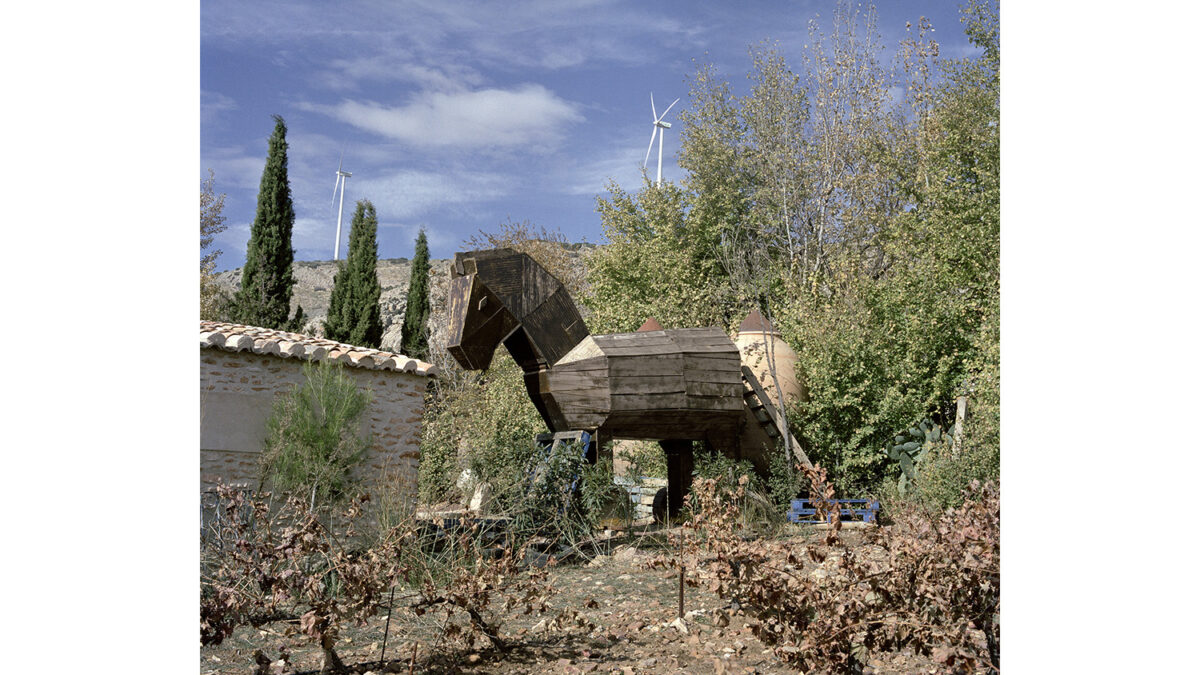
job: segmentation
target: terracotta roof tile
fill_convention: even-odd
[[[294,333],[239,324],[201,320],[200,325],[200,348],[213,348],[228,351],[247,351],[257,354],[278,356],[282,358],[299,358],[307,360],[329,360],[360,368],[414,373],[423,376],[436,376],[439,368],[431,364],[399,354],[341,343],[330,340]]]
[[[751,332],[772,333],[777,332],[771,323],[767,321],[757,309],[753,309],[744,320],[739,327],[738,332],[743,333]]]

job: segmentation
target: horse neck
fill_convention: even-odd
[[[587,337],[589,333],[576,312],[574,317],[566,317],[573,322],[566,325],[555,317],[550,317],[546,319],[529,321],[528,316],[504,343],[509,352],[524,372],[528,374],[548,370],[574,347]]]

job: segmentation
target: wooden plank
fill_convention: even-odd
[[[769,417],[773,422],[779,434],[789,434],[790,445],[796,458],[805,466],[812,467],[812,464],[801,446],[790,433],[785,419],[774,406],[751,370],[744,365],[742,369],[746,382],[750,385]]]
[[[673,375],[683,372],[683,359],[677,354],[656,358],[642,358],[632,357],[612,359],[609,362],[609,371],[612,377],[647,375]]]
[[[532,342],[548,364],[555,364],[588,337],[581,318],[565,289],[560,286],[540,304],[529,309],[522,319],[522,323]],[[546,275],[550,280],[554,278]]]
[[[606,356],[610,358],[667,355],[680,354],[681,352],[678,346],[671,343],[665,344],[642,344],[626,346],[599,345]]]
[[[472,277],[461,276],[451,279],[448,292],[449,308],[449,321],[448,336],[449,344],[455,344],[461,339],[463,331],[463,322],[466,316],[466,304],[469,300],[471,289]]]
[[[736,367],[740,370],[740,356],[738,352],[734,351],[732,352],[705,352],[685,353],[684,356],[689,362],[694,362],[699,364],[724,365],[731,365]]]
[[[740,408],[735,399],[733,403],[726,397],[716,397],[688,396],[689,408],[700,410],[708,410],[734,412],[740,412]]]
[[[691,381],[686,382],[684,391],[690,396],[719,397],[731,398],[736,406],[740,408],[743,404],[738,395],[740,387],[727,383],[715,383]]]
[[[698,345],[679,346],[681,352],[688,354],[731,354],[736,355],[739,353],[735,347],[727,347],[723,345],[708,345],[696,344]]]
[[[697,363],[690,358],[686,358],[682,360],[686,376],[702,378],[709,374],[716,376],[722,381],[729,381],[736,380],[739,384],[741,380],[740,366],[736,360],[731,363],[727,361],[703,363]]]
[[[494,256],[476,254],[475,259],[478,277],[507,306],[520,312],[524,269],[523,255],[510,251],[496,251]]]
[[[607,371],[609,367],[607,358],[598,352],[595,355],[589,356],[590,350],[586,348],[578,352],[574,351],[558,363],[554,365],[554,370],[565,372],[573,371],[578,372],[589,370],[602,370]],[[568,361],[565,359],[573,359],[573,354],[578,354],[581,358]]]
[[[610,349],[625,349],[655,346],[669,346],[674,347],[675,343],[669,336],[652,333],[623,333],[621,334],[613,334],[592,336],[597,344],[606,352]]]
[[[608,392],[611,386],[610,379],[605,371],[558,372],[549,370],[546,377],[546,385],[542,390],[548,392],[560,393],[583,390],[595,390],[603,392]]]
[[[659,394],[686,393],[686,384],[682,377],[624,377],[612,379],[611,384],[611,395],[642,394]]]
[[[681,392],[658,394],[611,394],[612,410],[616,411],[620,410],[625,411],[659,410],[677,408],[685,409],[687,407],[686,396]]]

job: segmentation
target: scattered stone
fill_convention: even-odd
[[[640,556],[643,555],[640,550],[632,546],[624,546],[615,551],[612,556],[614,560],[623,561],[628,561],[636,559]]]
[[[688,634],[688,629],[686,624],[683,619],[677,618],[673,621],[666,625],[669,627],[674,628],[682,634]]]
[[[637,665],[642,668],[650,668],[654,666],[657,662],[657,658],[652,657],[643,660]]]
[[[492,490],[489,483],[483,482],[476,485],[472,496],[468,505],[468,509],[479,516],[487,515],[490,511],[491,503],[491,494]]]

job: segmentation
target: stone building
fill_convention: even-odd
[[[436,366],[398,354],[298,334],[230,323],[200,321],[201,493],[211,489],[219,481],[257,489],[259,481],[259,460],[274,399],[304,382],[303,363],[325,361],[340,363],[360,388],[370,390],[372,398],[361,430],[373,436],[373,446],[355,472],[366,488],[385,485],[415,499],[425,390],[437,371]]]

